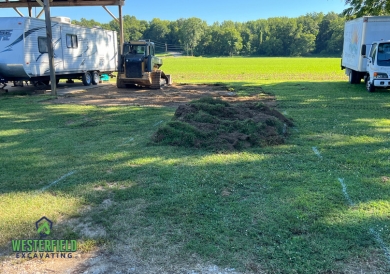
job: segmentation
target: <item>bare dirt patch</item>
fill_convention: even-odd
[[[138,106],[153,106],[160,107],[164,106],[173,107],[177,107],[182,104],[204,97],[222,98],[228,102],[250,102],[262,100],[268,105],[274,105],[275,101],[273,96],[262,92],[261,87],[258,87],[258,94],[251,96],[240,97],[234,92],[228,91],[226,87],[215,85],[196,85],[192,84],[186,85],[181,85],[175,84],[163,87],[162,89],[156,90],[140,88],[134,88],[118,89],[114,84],[106,84],[83,90],[58,90],[59,97],[49,102],[59,104],[78,104],[87,105],[110,106],[119,106],[123,105]]]

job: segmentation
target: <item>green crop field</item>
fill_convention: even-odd
[[[164,71],[173,75],[176,82],[183,82],[210,83],[231,81],[234,82],[243,82],[254,83],[268,81],[295,81],[299,80],[312,81],[333,81],[345,80],[344,72],[340,68],[340,59],[334,58],[196,58],[186,57],[184,58],[168,58],[164,59]]]
[[[264,92],[276,95],[278,110],[294,121],[295,126],[285,144],[272,147],[254,148],[233,152],[216,153],[195,149],[152,145],[150,139],[157,128],[172,119],[175,108],[130,107],[106,107],[50,104],[50,95],[27,96],[0,94],[0,249],[3,256],[11,253],[10,240],[36,238],[35,221],[44,216],[54,221],[53,238],[77,239],[81,250],[85,252],[98,248],[107,253],[123,257],[123,264],[131,254],[141,262],[155,266],[162,273],[167,269],[188,272],[197,264],[216,265],[243,273],[389,273],[390,266],[390,90],[382,90],[368,94],[363,84],[350,86],[337,58],[165,58],[163,69],[178,83],[218,83],[242,96]],[[81,227],[105,231],[97,236],[85,234]],[[84,225],[77,227],[72,220]]]

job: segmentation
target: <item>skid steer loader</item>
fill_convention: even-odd
[[[160,68],[163,63],[161,58],[155,57],[155,48],[154,43],[148,41],[141,40],[137,41],[124,42],[122,54],[118,60],[118,65],[117,88],[125,88],[134,85],[152,88],[153,89],[159,89],[164,85],[169,85],[172,83],[170,75],[166,75]]]

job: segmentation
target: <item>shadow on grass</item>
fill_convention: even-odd
[[[276,95],[279,111],[293,119],[297,127],[284,145],[274,147],[254,148],[237,152],[214,153],[193,149],[150,145],[149,139],[159,126],[170,120],[175,110],[163,108],[45,105],[37,103],[38,97],[20,97],[4,100],[0,97],[0,114],[2,122],[0,131],[1,195],[33,192],[42,189],[72,171],[78,171],[49,187],[45,192],[55,196],[67,196],[81,200],[80,204],[98,206],[108,199],[113,202],[108,208],[93,210],[80,218],[91,217],[94,224],[103,227],[107,233],[106,240],[114,243],[130,241],[132,235],[146,240],[139,247],[143,253],[156,252],[154,243],[147,240],[150,235],[167,239],[167,244],[181,246],[180,258],[187,259],[195,253],[205,260],[247,271],[286,273],[343,271],[354,258],[367,258],[372,253],[379,254],[380,259],[365,271],[375,270],[379,272],[386,270],[386,257],[368,230],[374,227],[380,231],[385,243],[390,242],[387,224],[390,194],[390,185],[387,180],[390,152],[388,148],[388,132],[385,128],[388,117],[388,90],[370,94],[366,92],[363,85],[352,86],[346,83],[287,82],[260,86],[262,90]],[[344,178],[348,193],[356,206],[350,207],[346,201],[338,178]],[[76,215],[65,208],[55,208],[53,214]],[[228,83],[236,90],[245,89],[251,83]],[[136,214],[125,206],[135,205],[141,201],[144,205]],[[26,228],[26,235],[15,235],[8,231],[9,238],[30,235],[32,229]],[[31,209],[26,208],[24,212],[9,212],[21,218]],[[34,212],[39,219],[44,213],[37,207]],[[313,154],[313,147],[317,148],[322,157]],[[3,248],[8,248],[8,242],[3,242]]]

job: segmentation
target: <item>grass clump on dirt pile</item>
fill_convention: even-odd
[[[293,126],[293,123],[279,112],[268,107],[261,102],[251,103],[230,104],[220,99],[215,99],[210,97],[206,97],[178,107],[172,120],[158,130],[153,137],[153,142],[158,144],[179,146],[201,148],[216,150],[238,150],[244,148],[255,146],[262,146],[275,145],[284,143],[289,127]]]

